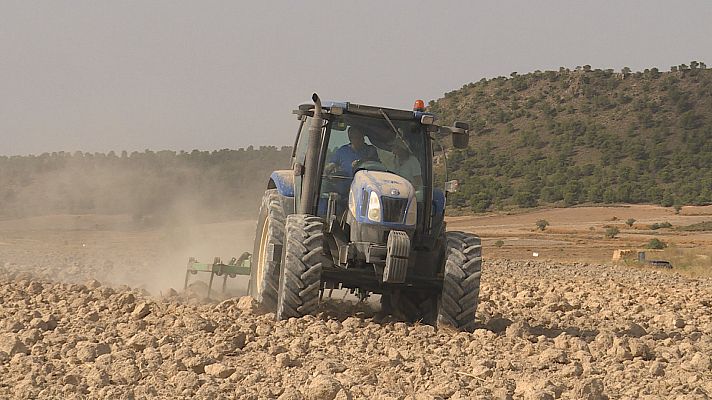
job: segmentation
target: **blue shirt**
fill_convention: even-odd
[[[378,161],[379,159],[378,154],[374,146],[366,144],[358,151],[352,148],[351,144],[347,144],[340,147],[333,153],[329,162],[337,164],[341,172],[349,177],[353,176],[353,162],[357,160],[369,160]]]

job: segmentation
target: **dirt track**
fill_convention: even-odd
[[[232,255],[250,248],[253,223],[245,222],[159,230],[133,230],[111,217],[67,217],[0,222],[0,398],[177,398],[388,399],[485,398],[568,399],[591,398],[707,398],[712,395],[712,278],[691,278],[669,272],[568,262],[492,259],[486,246],[478,329],[471,334],[383,320],[368,306],[329,300],[320,315],[276,323],[272,314],[264,314],[246,297],[206,303],[200,296],[205,284],[197,283],[187,293],[179,294],[168,287],[181,288],[186,256]],[[245,294],[243,280],[232,286],[232,295]],[[527,220],[520,229],[531,229]]]

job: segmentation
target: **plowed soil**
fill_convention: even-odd
[[[603,239],[600,228],[631,217],[653,223],[666,216],[674,226],[710,219],[708,215],[655,214],[647,218],[642,212],[663,212],[625,207],[630,216],[615,208],[616,222],[604,211],[604,217],[574,217],[587,210],[575,208],[568,225],[556,210],[511,216],[452,218],[448,227],[483,233],[485,258],[477,328],[473,333],[399,322],[379,314],[376,305],[331,299],[324,302],[318,315],[278,322],[244,295],[245,279],[231,281],[227,294],[205,299],[205,284],[199,280],[183,291],[186,257],[236,256],[251,249],[253,221],[137,230],[123,217],[65,216],[0,222],[0,398],[70,398],[423,399],[515,398],[520,399],[708,398],[712,393],[712,279],[702,276],[606,263],[611,249],[646,242],[646,235],[694,249],[710,245],[703,236],[623,228],[620,239]],[[535,232],[533,223],[543,214],[551,225],[546,232]],[[505,242],[501,248],[490,245],[497,239]],[[570,257],[577,251],[587,257]]]

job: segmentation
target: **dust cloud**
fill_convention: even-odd
[[[225,261],[252,250],[258,204],[267,179],[268,171],[252,172],[249,163],[229,177],[222,173],[208,172],[202,167],[176,161],[172,169],[162,166],[141,167],[140,158],[129,164],[119,158],[89,161],[85,158],[71,159],[62,164],[29,162],[34,165],[50,164],[45,171],[35,168],[6,169],[0,173],[1,181],[6,183],[5,201],[0,202],[0,265],[11,266],[16,273],[42,277],[48,280],[81,283],[94,279],[112,286],[126,285],[146,290],[153,295],[161,295],[173,289],[182,291],[189,257],[194,257],[203,262],[212,262],[215,256]],[[233,295],[245,295],[247,276],[229,279],[228,292]],[[191,275],[191,282],[208,280],[208,274]],[[246,185],[242,176],[250,172],[254,176]],[[223,280],[219,277],[213,288],[220,289]]]

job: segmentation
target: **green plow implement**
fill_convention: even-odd
[[[199,262],[192,256],[188,262],[184,285],[184,290],[187,289],[189,280],[191,275],[195,275],[200,272],[210,273],[207,298],[210,298],[214,276],[223,277],[222,292],[224,294],[228,278],[234,278],[239,275],[246,276],[250,276],[251,255],[247,251],[238,258],[233,258],[225,265],[218,256],[215,258],[212,264]]]

